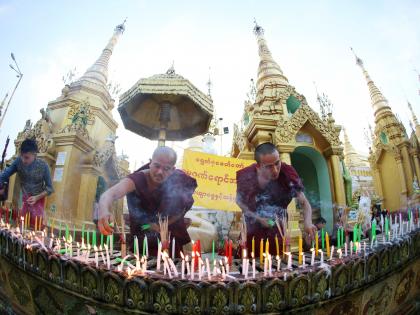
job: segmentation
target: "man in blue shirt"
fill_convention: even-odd
[[[31,139],[27,139],[22,142],[20,149],[20,156],[15,159],[13,163],[0,174],[0,183],[1,185],[0,194],[5,194],[4,184],[8,183],[9,179],[14,173],[18,174],[20,180],[22,191],[22,215],[26,215],[26,213],[30,211],[31,223],[30,223],[33,227],[36,217],[43,222],[44,217],[45,197],[53,192],[52,182],[48,165],[44,160],[37,158],[38,147],[35,140]]]

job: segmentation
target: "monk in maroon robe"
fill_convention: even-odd
[[[144,237],[147,235],[149,254],[155,256],[157,252],[157,241],[159,235],[158,215],[164,217],[168,216],[169,229],[171,240],[175,237],[175,250],[177,257],[183,246],[191,241],[187,231],[188,220],[183,218],[185,214],[192,206],[194,201],[192,196],[197,185],[195,179],[189,176],[182,171],[175,168],[176,154],[173,149],[166,147],[159,147],[154,152],[150,163],[142,167],[122,180],[103,194],[99,202],[99,209],[100,217],[98,223],[99,230],[106,236],[114,231],[109,224],[113,219],[109,209],[113,201],[127,195],[130,221],[130,229],[132,236],[137,235],[139,239],[139,246],[142,247]]]
[[[280,161],[279,153],[274,145],[270,143],[263,143],[256,148],[255,153],[255,163],[237,172],[237,203],[244,215],[247,228],[247,248],[251,248],[252,237],[255,241],[255,251],[254,255],[259,256],[260,250],[260,240],[264,239],[264,247],[267,237],[269,240],[270,254],[276,255],[275,236],[278,236],[281,251],[282,238],[275,223],[276,216],[287,218],[287,207],[293,198],[296,198],[299,204],[304,211],[304,232],[307,240],[313,239],[316,227],[312,223],[312,210],[310,205],[303,192],[304,188],[301,180],[293,167]]]

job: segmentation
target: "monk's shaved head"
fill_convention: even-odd
[[[155,160],[161,157],[163,157],[169,160],[174,166],[177,160],[177,155],[175,151],[171,148],[166,146],[159,146],[159,147],[155,149],[152,156],[152,160]]]

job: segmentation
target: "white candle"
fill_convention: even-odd
[[[277,272],[281,271],[280,270],[280,256],[278,255],[276,256],[277,264]]]
[[[287,272],[285,272],[284,275],[284,281],[287,281]]]
[[[331,250],[329,260],[332,260],[334,251],[334,244],[331,248]]]
[[[167,259],[169,263],[170,267],[171,266],[175,276],[178,277],[178,272],[176,267],[172,259],[168,257]]]
[[[172,258],[174,261],[175,257],[175,236],[172,240]]]
[[[305,253],[303,252],[301,253],[302,257],[302,267],[306,267],[305,257]]]
[[[223,263],[221,259],[220,261],[221,269],[222,273],[222,277],[224,281],[226,278],[225,268]]]
[[[160,271],[161,261],[161,250],[162,246],[161,242],[158,241],[158,246],[157,261],[157,265],[156,270],[159,271]]]
[[[114,246],[113,242],[114,244],[114,236],[113,233],[110,237],[110,246],[109,250],[110,252],[110,256],[114,255],[113,254],[113,250]]]
[[[190,275],[190,268],[189,261],[189,257],[188,254],[185,258],[185,260],[187,271],[187,276]]]
[[[266,253],[263,253],[264,261],[264,275],[266,278],[267,274],[268,262],[267,258]]]
[[[52,232],[50,239],[49,248],[52,249],[54,240],[54,235]]]
[[[246,255],[247,252],[246,249],[243,249],[242,254],[242,274],[245,275],[245,271],[246,271],[245,269]]]
[[[211,280],[211,273],[209,260],[210,259],[206,258],[206,265],[208,276],[208,280]]]
[[[164,252],[162,256],[164,264],[164,269],[167,270],[168,275],[171,280],[172,278],[172,276],[169,266],[167,259],[167,254],[165,253]]]
[[[255,278],[256,272],[256,268],[255,261],[254,252],[251,253],[252,259],[252,263],[253,275],[254,280]]]
[[[230,271],[229,261],[228,263],[228,259],[229,258],[225,257],[226,272],[227,276],[228,275]]]
[[[337,252],[339,255],[339,259],[342,259],[342,251],[340,247],[337,251]]]
[[[191,268],[191,280],[193,280],[194,279],[194,275],[195,255],[194,251],[192,251]]]
[[[149,257],[148,244],[148,240],[146,235],[145,237],[145,241],[146,251],[145,252],[147,257]]]
[[[25,217],[21,216],[21,232],[23,238],[24,228],[24,218]]]
[[[345,253],[345,257],[347,257],[347,252],[348,254],[347,250],[348,250],[347,246],[347,242],[345,242],[344,245]]]
[[[314,266],[315,256],[315,252],[314,248],[312,248],[310,249],[311,253],[311,266]]]
[[[288,269],[292,269],[292,257],[291,252],[285,252],[286,255],[288,255],[288,260],[287,267]]]
[[[198,265],[199,273],[198,275],[200,282],[202,278],[202,261],[201,256],[200,258],[198,253],[197,252],[198,258]]]
[[[185,259],[183,254],[181,250],[180,255],[182,260],[181,273],[181,279],[184,279],[185,267]]]
[[[138,257],[140,257],[139,252],[139,248],[138,237],[136,236],[135,235],[134,240],[136,251],[136,253],[133,253]]]
[[[354,245],[353,247],[353,241],[350,241],[350,255],[351,257],[353,253],[353,249]]]
[[[98,250],[96,245],[94,245],[95,259],[95,265],[97,269],[98,267]]]
[[[108,247],[105,243],[104,248],[105,246],[106,257],[107,265],[107,269],[110,269],[110,258],[108,248]]]
[[[319,249],[318,252],[319,252],[321,256],[320,260],[321,264],[322,265],[324,261],[323,253],[322,249]]]

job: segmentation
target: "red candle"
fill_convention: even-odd
[[[201,244],[200,240],[197,240],[196,245],[196,250],[200,255],[201,258]]]
[[[9,223],[9,218],[10,216],[9,211],[9,210],[6,206],[6,223]]]
[[[228,257],[228,241],[229,240],[225,239],[225,257]]]

